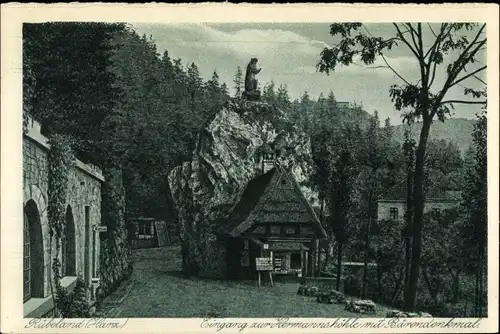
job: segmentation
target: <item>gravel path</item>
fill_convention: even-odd
[[[114,293],[105,299],[99,311],[104,317],[248,317],[373,317],[373,315],[352,313],[344,310],[344,305],[316,303],[315,298],[297,295],[298,284],[294,283],[278,283],[273,287],[266,285],[259,289],[256,282],[236,282],[193,278],[189,279],[183,278],[180,271],[181,267],[180,251],[177,247],[134,250],[134,270],[130,279],[126,282]],[[379,317],[385,315],[385,308],[377,311]]]

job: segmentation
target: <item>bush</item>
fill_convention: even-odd
[[[74,290],[70,293],[67,292],[67,290],[59,286],[57,287],[56,298],[57,307],[61,317],[66,318],[85,318],[90,317],[90,306],[87,300],[86,295],[86,286],[84,280],[80,277],[78,277]]]

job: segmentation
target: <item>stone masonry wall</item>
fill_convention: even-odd
[[[101,184],[104,180],[100,172],[96,169],[77,161],[76,165],[71,171],[69,179],[67,205],[71,207],[75,229],[76,274],[85,279],[85,239],[89,238],[88,256],[89,260],[88,269],[88,276],[89,280],[94,277],[93,269],[99,274],[99,234],[93,230],[94,226],[101,225]],[[55,256],[55,243],[52,241],[52,250],[50,250],[50,242],[47,212],[48,196],[48,150],[47,139],[39,133],[39,127],[36,123],[32,123],[23,139],[23,175],[24,207],[30,200],[35,203],[40,219],[42,233],[44,256],[44,298],[50,294],[50,277],[52,276],[51,267],[52,260]],[[85,224],[86,218],[85,207],[89,207],[89,227],[86,234]],[[95,243],[95,253],[92,251]],[[95,268],[92,267],[95,260]]]

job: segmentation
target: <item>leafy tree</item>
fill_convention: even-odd
[[[428,144],[425,161],[426,171],[426,184],[424,185],[425,189],[433,188],[441,191],[453,189],[456,175],[458,173],[462,170],[463,161],[460,150],[456,144],[445,140],[431,140]]]
[[[463,223],[460,218],[458,210],[451,209],[440,212],[429,212],[424,215],[427,225],[427,233],[425,233],[423,241],[424,245],[422,256],[422,267],[421,269],[425,285],[430,295],[433,307],[438,308],[442,306],[446,299],[456,302],[461,294],[460,283],[460,274],[468,264],[463,260],[467,249],[463,247],[464,236],[462,227]]]
[[[424,165],[426,148],[431,125],[435,117],[443,122],[455,103],[478,104],[485,104],[487,101],[478,101],[446,99],[447,93],[454,87],[465,84],[466,80],[475,79],[482,80],[476,75],[485,70],[486,66],[473,67],[478,63],[478,54],[485,48],[487,39],[483,35],[485,24],[480,25],[469,23],[443,23],[435,30],[432,25],[426,24],[432,38],[428,41],[424,34],[423,23],[393,23],[394,33],[390,38],[373,36],[363,23],[335,23],[330,26],[330,35],[340,36],[341,40],[331,48],[325,48],[321,54],[321,59],[317,65],[319,71],[328,73],[341,65],[348,66],[358,57],[366,65],[370,67],[378,57],[383,60],[385,64],[404,84],[392,86],[389,93],[396,108],[402,112],[404,121],[409,122],[418,119],[422,119],[422,127],[416,152],[413,196],[414,200],[413,233],[411,272],[409,283],[409,292],[405,299],[405,310],[414,310],[416,306],[417,285],[419,276],[424,206]],[[388,62],[385,53],[401,45],[408,49],[418,63],[420,74],[417,82],[412,82],[398,73]],[[450,59],[446,69],[447,74],[444,83],[433,93],[437,67],[443,64]],[[486,96],[487,92],[466,87],[463,94],[479,98]],[[467,35],[473,33],[471,41]]]
[[[340,280],[342,268],[342,262],[344,246],[348,240],[350,232],[351,211],[355,180],[358,172],[356,166],[356,155],[355,151],[354,138],[360,135],[354,127],[347,125],[336,132],[330,133],[326,131],[316,135],[313,139],[313,155],[317,168],[315,176],[316,184],[319,189],[321,200],[325,199],[330,213],[327,230],[334,236],[337,244],[337,290],[340,286]]]
[[[365,236],[364,259],[363,287],[362,296],[366,297],[368,289],[368,261],[370,245],[370,237],[375,205],[380,189],[380,171],[383,167],[386,159],[383,155],[382,139],[380,127],[380,121],[376,110],[374,115],[370,120],[369,125],[366,130],[364,136],[365,136],[363,145],[360,148],[360,157],[359,161],[362,166],[362,178],[365,190],[363,195],[366,197],[366,214],[363,215],[367,222],[367,226]]]
[[[373,255],[378,265],[377,270],[378,300],[387,302],[392,305],[396,304],[400,296],[402,287],[401,270],[400,271],[402,254],[401,249],[401,239],[400,226],[395,221],[389,220],[381,220],[374,223],[370,246],[373,251]]]
[[[409,125],[404,128],[404,141],[402,146],[403,154],[405,158],[406,189],[406,209],[404,219],[405,217],[405,226],[403,232],[405,243],[405,275],[404,279],[405,287],[405,299],[412,298],[407,295],[411,293],[409,282],[411,262],[411,255],[412,231],[411,233],[413,217],[413,184],[414,172],[415,150],[416,144],[411,135],[411,128]]]
[[[42,132],[48,135],[53,133],[68,134],[74,139],[79,158],[101,164],[109,155],[109,147],[103,148],[102,143],[103,139],[102,125],[120,99],[120,90],[114,85],[115,75],[110,71],[111,59],[114,49],[111,40],[117,32],[126,28],[123,24],[58,22],[37,24],[23,24],[23,92],[24,109],[36,119],[42,122]]]
[[[466,223],[465,227],[468,237],[465,242],[468,248],[473,250],[474,256],[470,263],[475,263],[475,276],[476,280],[475,287],[475,316],[483,316],[484,271],[486,266],[487,223],[487,122],[486,113],[480,115],[478,120],[474,127],[473,136],[474,148],[473,146],[474,160],[468,166],[468,172],[466,178],[466,186],[463,195],[463,202],[466,212]]]

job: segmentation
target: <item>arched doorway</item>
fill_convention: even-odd
[[[44,298],[44,262],[43,239],[39,212],[36,204],[33,200],[29,200],[26,204],[24,210],[24,229],[23,268],[23,279],[24,285],[23,289],[24,301],[25,301],[33,297],[40,298]]]
[[[75,227],[74,220],[71,207],[69,204],[67,207],[65,221],[65,229],[62,238],[61,242],[62,246],[62,276],[76,276],[76,256]]]

